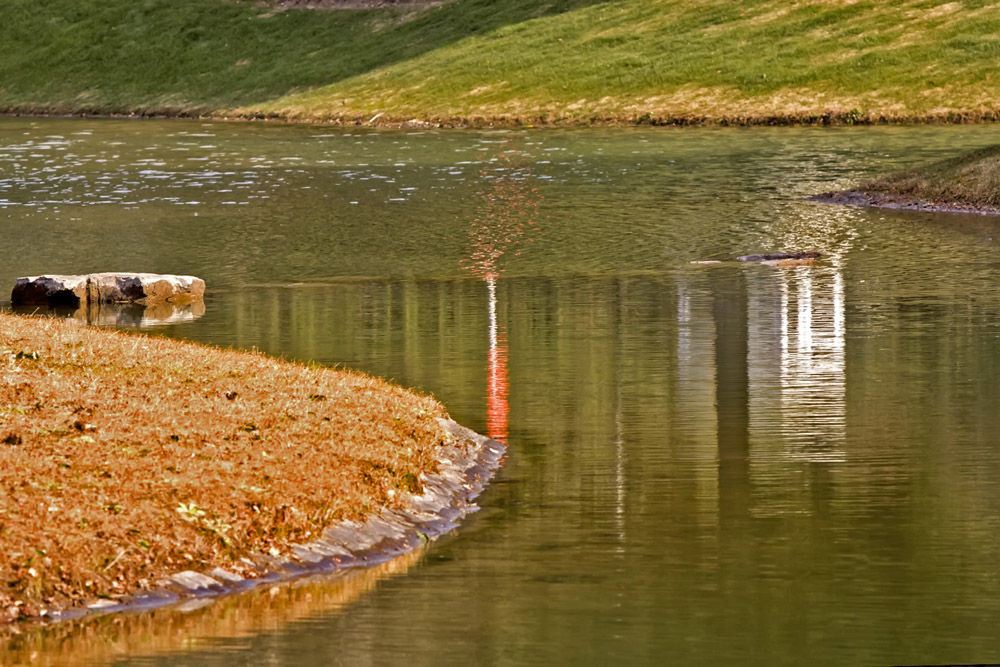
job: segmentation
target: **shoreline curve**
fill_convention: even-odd
[[[455,528],[501,463],[506,446],[454,423],[435,399],[359,372],[289,362],[254,351],[227,350],[185,341],[96,329],[53,318],[0,314],[0,511],[4,517],[3,618],[0,627],[9,630],[111,612],[153,609],[192,599],[209,599],[311,575],[332,574],[385,562]]]
[[[438,473],[421,473],[422,494],[406,494],[403,499],[404,509],[383,508],[371,514],[362,522],[343,520],[327,528],[320,539],[292,546],[292,554],[284,557],[253,553],[242,559],[257,576],[245,577],[218,567],[206,573],[186,569],[158,582],[157,588],[114,600],[100,599],[85,606],[53,611],[35,622],[48,624],[118,613],[138,613],[177,606],[196,599],[208,603],[220,598],[316,575],[331,575],[357,568],[367,568],[387,562],[457,528],[460,519],[480,509],[472,500],[480,495],[501,464],[507,448],[504,443],[491,439],[446,418],[438,420],[451,440],[437,452]]]

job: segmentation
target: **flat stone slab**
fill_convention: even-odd
[[[177,303],[202,299],[205,291],[205,281],[193,276],[144,273],[129,273],[109,272],[83,275],[44,275],[18,278],[11,294],[12,305],[82,306],[98,304],[131,303],[147,304],[165,302]]]

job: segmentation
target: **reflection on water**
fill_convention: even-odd
[[[786,441],[803,443],[795,448],[803,456],[815,461],[838,456],[836,449],[845,437],[846,397],[843,278],[839,258],[832,258],[830,273],[813,277],[808,272],[794,271],[794,280],[783,281],[781,293],[780,352],[781,402]],[[796,299],[798,304],[795,322],[790,322],[789,311]]]
[[[81,662],[96,664],[129,657],[152,656],[161,653],[171,654],[182,645],[188,649],[224,648],[229,642],[260,633],[273,632],[278,624],[308,624],[317,614],[335,614],[372,590],[382,580],[404,574],[424,556],[424,549],[419,549],[370,568],[353,569],[336,575],[315,575],[298,580],[289,585],[266,588],[228,597],[190,600],[180,608],[142,614],[118,614],[84,622],[64,622],[36,632],[28,632],[10,639],[4,662],[13,664],[60,665]],[[282,657],[261,651],[254,660],[258,664]]]
[[[744,267],[714,267],[682,276],[678,283],[677,339],[678,391],[685,396],[682,412],[706,415],[712,405],[716,433],[700,430],[706,447],[713,439],[717,448],[719,521],[753,512],[764,517],[771,509],[754,501],[754,477],[798,461],[821,464],[844,463],[847,413],[843,258],[836,254],[818,266],[777,268],[755,265]],[[712,308],[692,309],[692,297],[700,298]]]
[[[782,425],[780,436],[788,456],[804,458],[808,460],[836,459],[844,455],[841,446],[845,437],[846,397],[845,298],[842,256],[833,255],[817,266],[773,271],[771,275],[752,276],[750,311],[751,362],[750,375],[755,391],[750,400],[764,425],[775,420]]]
[[[1000,661],[1000,584],[990,555],[1000,552],[1000,449],[1000,353],[999,220],[840,208],[802,201],[806,195],[843,186],[878,171],[998,141],[996,127],[565,132],[319,133],[314,128],[156,123],[137,125],[0,120],[0,219],[5,243],[0,283],[44,271],[85,272],[113,264],[204,276],[213,287],[204,316],[161,329],[170,335],[362,370],[435,394],[458,421],[509,442],[506,465],[457,534],[438,540],[405,577],[386,579],[344,608],[309,612],[263,611],[255,631],[216,641],[168,615],[157,616],[174,651],[147,655],[134,643],[123,649],[121,663],[230,665],[263,657],[277,664],[694,664],[938,664]],[[803,248],[824,253],[813,267],[780,268],[734,263],[692,266],[691,261]],[[57,148],[33,150],[48,135],[61,135],[77,158],[57,164]],[[137,162],[160,160],[170,179],[137,178]],[[92,243],[112,228],[120,243]],[[39,643],[41,654],[66,655]]]
[[[168,326],[192,322],[205,314],[205,305],[203,300],[199,299],[190,302],[174,303],[164,301],[151,304],[129,303],[89,303],[76,308],[32,306],[23,306],[12,308],[13,312],[32,315],[52,315],[71,318],[82,324],[97,326],[131,329],[135,328],[142,329]]]
[[[489,293],[488,299],[489,309],[489,355],[487,369],[488,378],[487,389],[487,434],[492,438],[506,443],[508,438],[508,425],[509,413],[508,398],[507,357],[508,351],[505,331],[497,320],[496,278],[492,275],[486,278]]]
[[[504,273],[506,257],[518,255],[520,244],[531,240],[536,229],[541,195],[531,180],[533,162],[517,144],[524,143],[516,136],[514,140],[503,138],[496,141],[498,150],[485,149],[484,168],[479,171],[479,182],[483,189],[475,194],[476,209],[470,223],[468,256],[461,263],[486,282],[488,293],[489,354],[487,368],[487,435],[506,444],[508,437],[508,347],[505,326],[498,321],[496,280]]]

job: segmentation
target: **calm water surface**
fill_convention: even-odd
[[[871,174],[1000,141],[997,127],[459,132],[376,132],[230,124],[0,119],[0,287],[22,275],[121,269],[194,274],[206,278],[210,292],[202,318],[154,330],[165,335],[360,369],[436,395],[457,420],[510,443],[506,464],[463,528],[401,564],[345,582],[319,582],[193,610],[93,624],[71,637],[22,642],[7,657],[44,663],[369,665],[890,664],[1000,662],[1000,221],[986,217],[859,210],[804,202],[808,194],[853,184]],[[756,252],[805,249],[825,254],[815,266],[781,269],[751,265],[690,263]]]

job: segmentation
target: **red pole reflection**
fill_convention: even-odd
[[[479,182],[489,186],[476,195],[480,200],[477,215],[473,220],[469,232],[469,257],[463,262],[467,268],[483,278],[487,285],[489,316],[489,348],[487,370],[487,430],[490,438],[507,442],[509,421],[508,346],[505,327],[499,320],[497,312],[497,279],[504,269],[503,265],[505,258],[518,255],[521,242],[530,238],[525,233],[534,230],[540,196],[531,176],[531,160],[521,151],[510,146],[510,142],[505,142],[502,149],[485,160],[483,168],[479,170]]]
[[[489,437],[506,443],[508,436],[508,419],[509,415],[507,366],[508,352],[505,328],[498,323],[496,308],[496,279],[490,274],[486,279],[489,295],[489,343],[487,397],[487,424]]]

